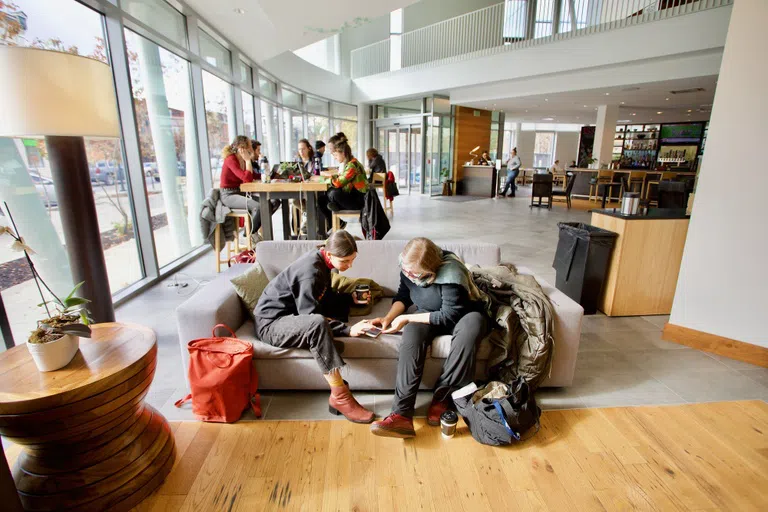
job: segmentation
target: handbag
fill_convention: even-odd
[[[222,422],[231,423],[237,421],[249,405],[257,417],[261,417],[260,395],[258,393],[258,376],[253,363],[253,346],[248,342],[238,339],[233,331],[224,324],[219,324],[214,327],[211,338],[204,338],[193,340],[188,343],[188,350],[190,355],[188,372],[191,393],[174,404],[178,407],[191,400],[193,414],[200,420],[210,422]],[[215,332],[221,326],[231,333],[232,337],[216,337]]]
[[[492,381],[482,388],[478,388],[474,383],[452,393],[454,403],[467,424],[474,439],[483,444],[496,446],[507,445],[521,441],[524,434],[533,427],[537,428],[534,433],[538,432],[541,409],[537,406],[534,395],[524,378],[518,377],[510,384],[498,381]]]
[[[392,181],[388,181],[385,185],[385,198],[391,199],[399,195],[399,191],[396,182]]]
[[[228,262],[228,266],[230,267],[234,264],[249,263],[256,263],[256,258],[255,251],[246,249],[235,255],[230,258]]]

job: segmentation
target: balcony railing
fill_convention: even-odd
[[[351,77],[358,78],[393,71],[402,68],[418,69],[532,46],[615,29],[730,5],[734,0],[508,0],[500,3],[403,34],[397,42],[391,38],[351,51]]]

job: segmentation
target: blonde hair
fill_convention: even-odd
[[[222,158],[225,158],[231,155],[236,155],[239,148],[245,148],[251,150],[252,148],[252,143],[250,139],[246,136],[239,135],[241,136],[236,136],[232,143],[229,145],[224,147],[222,151]]]
[[[408,242],[402,252],[403,263],[411,270],[436,274],[443,262],[443,251],[433,242],[429,239],[424,237],[417,237]]]

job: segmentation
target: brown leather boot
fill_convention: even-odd
[[[356,423],[371,423],[374,418],[374,413],[366,409],[359,404],[353,396],[346,382],[343,386],[337,387],[331,387],[331,395],[329,398],[329,412],[336,415],[344,415],[347,420]]]
[[[384,419],[379,421],[374,422],[371,426],[371,432],[375,435],[384,437],[407,438],[411,438],[415,437],[415,432],[412,419],[395,413],[392,413]]]

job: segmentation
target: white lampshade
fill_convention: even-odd
[[[120,137],[118,114],[111,70],[108,65],[93,59],[60,52],[18,47],[0,46],[0,136],[67,136]]]

